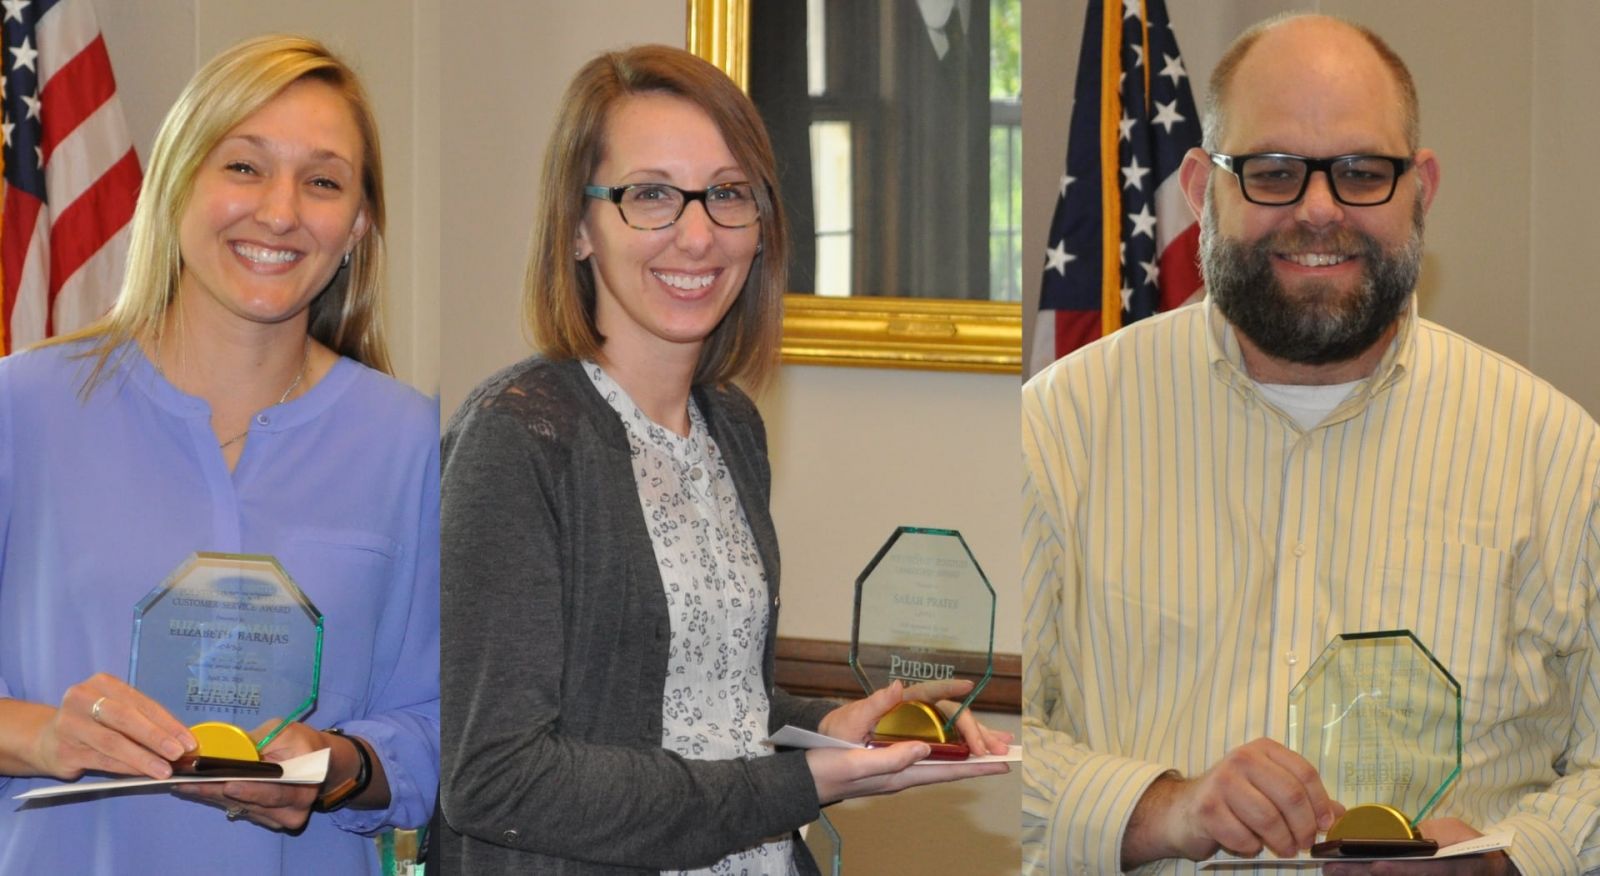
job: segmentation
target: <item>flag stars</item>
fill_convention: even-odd
[[[1150,169],[1140,167],[1137,160],[1137,156],[1130,156],[1130,166],[1121,169],[1124,179],[1123,187],[1141,191],[1143,178],[1150,173]]]
[[[1132,65],[1134,67],[1142,66],[1144,62],[1144,50],[1142,44],[1134,43],[1128,47],[1134,52],[1135,58]]]
[[[1163,51],[1162,56],[1166,64],[1158,75],[1170,77],[1175,88],[1181,79],[1187,76],[1181,57],[1166,55]]]
[[[1133,293],[1133,289],[1125,285],[1120,290],[1121,304],[1122,310],[1126,312],[1132,310],[1131,301]]]
[[[38,54],[37,50],[31,47],[29,39],[25,38],[21,44],[14,49],[14,57],[13,72],[25,67],[38,73],[35,63]]]
[[[1065,240],[1058,240],[1055,245],[1047,250],[1047,262],[1046,271],[1055,270],[1065,277],[1065,266],[1076,258],[1065,250]]]
[[[1131,236],[1136,237],[1142,234],[1154,240],[1154,232],[1157,222],[1156,216],[1151,212],[1148,204],[1145,204],[1137,214],[1130,214],[1129,218],[1134,227]]]
[[[1173,125],[1180,124],[1186,121],[1185,117],[1180,114],[1177,109],[1178,99],[1167,102],[1156,101],[1157,115],[1150,121],[1154,125],[1164,125],[1164,132],[1170,134]]]
[[[1119,139],[1125,141],[1131,140],[1132,132],[1136,124],[1136,119],[1129,117],[1125,111],[1119,123]]]
[[[14,20],[20,23],[23,21],[22,13],[30,4],[32,0],[0,0],[0,5],[4,6],[4,21]]]
[[[1124,12],[1124,18],[1133,18],[1138,19],[1142,18],[1142,12],[1141,10],[1142,0],[1122,0]]]
[[[1142,261],[1138,264],[1145,270],[1146,276],[1146,282],[1153,287],[1157,286],[1160,270],[1157,262],[1153,259],[1150,261]]]
[[[41,101],[37,95],[23,94],[21,98],[27,107],[26,119],[36,119],[40,118],[40,109]]]
[[[8,149],[11,145],[11,137],[14,126],[11,122],[0,123],[0,132],[3,132],[4,144]]]
[[[1068,188],[1077,179],[1064,172],[1060,177],[1059,188],[1059,196],[1064,198]]]

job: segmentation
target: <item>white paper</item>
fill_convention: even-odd
[[[27,800],[69,796],[89,793],[115,791],[163,785],[244,781],[290,784],[320,784],[326,777],[329,765],[329,749],[322,749],[280,763],[284,774],[279,778],[221,778],[182,776],[166,779],[132,778],[101,781],[68,783],[35,789],[15,796],[16,800]]]
[[[795,727],[787,724],[765,741],[775,746],[804,749],[834,748],[841,749],[866,749],[864,744],[854,743]],[[987,755],[970,757],[963,761],[928,759],[916,762],[912,766],[927,765],[953,766],[992,763],[1010,763],[1022,761],[1021,746],[1013,744],[1009,746],[1008,753],[1001,755]]]
[[[1259,857],[1250,859],[1228,858],[1213,859],[1200,863],[1199,870],[1226,867],[1235,869],[1261,867],[1319,867],[1331,862],[1369,862],[1386,860],[1407,861],[1418,861],[1458,857],[1485,853],[1509,848],[1514,838],[1513,832],[1505,831],[1495,833],[1441,848],[1433,856],[1391,857],[1342,857],[1335,859],[1311,859],[1308,852],[1294,858]]]

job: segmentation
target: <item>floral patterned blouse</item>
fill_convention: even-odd
[[[767,737],[769,708],[762,668],[768,613],[767,581],[763,565],[729,471],[692,396],[689,402],[690,433],[681,437],[649,419],[618,384],[594,362],[584,362],[586,374],[623,421],[629,442],[640,503],[651,537],[669,609],[671,625],[667,682],[663,695],[663,747],[690,759],[705,760],[758,757],[772,753],[761,741]],[[790,876],[795,872],[790,837],[782,835],[739,850],[710,867],[692,871],[667,871],[676,876],[711,874],[734,876]]]

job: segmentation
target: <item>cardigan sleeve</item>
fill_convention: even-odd
[[[567,665],[568,561],[582,567],[588,557],[566,557],[570,545],[604,543],[596,532],[575,538],[553,483],[567,463],[560,457],[558,429],[481,406],[460,415],[445,440],[442,500],[442,630],[446,645],[442,662],[444,815],[454,830],[477,840],[559,858],[654,869],[707,866],[733,850],[813,821],[819,813],[814,784],[801,751],[747,760],[693,761],[656,747],[598,743],[563,731],[562,704],[582,695],[563,690],[580,674]]]

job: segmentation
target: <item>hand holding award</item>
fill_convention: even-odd
[[[259,752],[289,725],[307,715],[315,706],[319,685],[323,627],[322,616],[273,557],[266,556],[199,553],[192,556],[136,605],[130,683],[182,721],[198,721],[189,728],[198,747],[173,761],[175,775],[269,778],[281,774],[276,764],[262,761]],[[242,727],[257,728],[257,739]]]
[[[869,695],[899,681],[914,692],[877,722],[869,746],[915,739],[927,743],[935,760],[966,760],[971,749],[956,731],[958,722],[993,674],[994,592],[960,534],[956,531],[899,527],[858,578],[849,664]],[[943,697],[961,698],[947,717],[931,703]]]
[[[1459,774],[1461,765],[1461,697],[1459,684],[1409,630],[1343,634],[1334,639],[1290,693],[1287,746],[1315,766],[1331,797],[1349,807],[1312,849],[1313,857],[1432,855],[1438,843],[1422,837],[1416,826],[1435,806]]]

